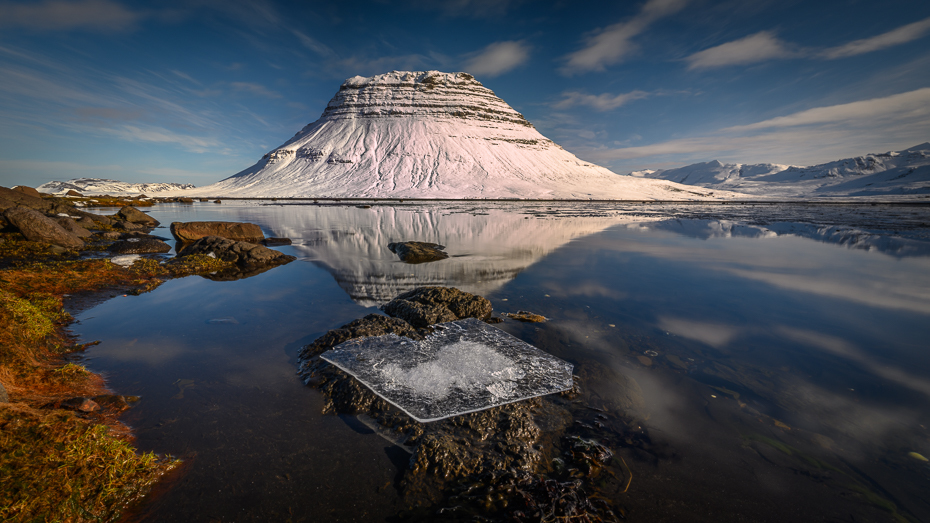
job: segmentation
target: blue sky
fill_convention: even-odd
[[[651,0],[635,2],[546,2],[510,0],[398,0],[294,3],[203,0],[193,2],[96,0],[0,1],[0,185],[32,185],[84,176],[148,182],[173,181],[206,185],[244,169],[318,117],[345,78],[397,70],[468,71],[533,122],[540,131],[579,156],[623,174],[642,168],[667,168],[702,161],[765,162],[807,165],[865,153],[901,149],[930,140],[930,3],[925,0],[845,1],[771,1]]]

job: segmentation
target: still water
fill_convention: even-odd
[[[448,204],[321,205],[253,201],[155,206],[150,214],[162,222],[206,220],[247,221],[261,225],[267,236],[290,237],[295,244],[278,248],[299,260],[242,281],[220,282],[198,277],[169,281],[149,294],[114,298],[78,315],[74,331],[86,341],[102,341],[83,355],[90,369],[104,374],[114,392],[143,397],[123,418],[138,434],[137,447],[184,458],[185,467],[131,517],[148,521],[385,521],[403,508],[394,485],[409,456],[351,418],[320,414],[323,398],[296,377],[296,351],[328,330],[372,312],[395,295],[421,285],[448,285],[488,297],[497,313],[528,310],[551,318],[544,324],[501,323],[499,327],[575,365],[576,373],[601,365],[629,378],[622,392],[610,381],[590,381],[595,396],[632,396],[630,416],[640,420],[652,439],[648,447],[613,442],[613,451],[628,463],[634,480],[618,503],[632,521],[892,521],[930,521],[930,466],[912,453],[930,457],[930,208],[921,206]],[[402,264],[386,245],[404,239],[445,244],[450,259],[421,265]]]

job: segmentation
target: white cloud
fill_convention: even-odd
[[[612,25],[598,31],[586,39],[586,46],[582,49],[566,56],[561,72],[567,75],[592,71],[603,71],[606,66],[618,63],[635,50],[636,46],[632,39],[643,32],[653,23],[661,18],[679,12],[690,0],[649,0],[642,8],[639,13],[629,20]]]
[[[877,36],[853,41],[844,45],[827,49],[820,54],[823,58],[834,59],[848,57],[883,49],[915,40],[925,35],[930,29],[930,17],[920,21],[909,24]]]
[[[41,30],[54,30],[87,29],[111,32],[131,29],[143,15],[128,10],[120,4],[109,0],[81,0],[75,1],[49,0],[44,2],[29,4],[5,2],[0,4],[0,27],[20,27]]]
[[[790,45],[778,39],[772,32],[763,31],[750,36],[701,51],[689,56],[686,60],[689,64],[688,69],[697,69],[749,64],[777,58],[786,58],[799,55],[796,51],[792,50]]]
[[[465,61],[463,65],[463,70],[477,76],[494,77],[512,70],[529,60],[530,46],[521,41],[503,41],[490,44],[482,50]]]
[[[631,101],[645,98],[651,95],[646,92],[637,90],[631,92],[618,94],[604,93],[599,95],[595,95],[574,91],[562,92],[563,99],[552,105],[553,108],[559,109],[563,109],[579,105],[588,106],[603,111],[607,111],[615,109]]]
[[[810,165],[861,154],[864,148],[868,153],[902,149],[926,141],[930,133],[930,87],[885,97],[814,108],[746,125],[726,127],[701,136],[687,137],[641,146],[614,148],[575,148],[575,152],[585,159],[602,164],[608,164],[622,171],[615,163],[639,158],[637,168],[666,161],[672,156],[689,163],[719,159],[729,161],[756,163],[766,162],[797,165]]]
[[[231,85],[236,92],[246,92],[258,96],[269,98],[281,98],[281,94],[270,90],[259,84],[247,82],[231,82]]]
[[[201,137],[177,133],[164,128],[153,126],[122,125],[110,128],[102,128],[101,131],[117,136],[122,139],[133,141],[176,144],[190,151],[199,153],[208,152],[216,152],[215,149],[221,145],[220,141],[214,138]]]

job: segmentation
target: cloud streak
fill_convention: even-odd
[[[920,21],[912,23],[871,38],[856,40],[847,44],[825,50],[820,54],[824,59],[835,59],[849,57],[871,52],[906,43],[922,37],[930,30],[930,17]]]
[[[688,69],[697,69],[712,68],[733,65],[745,65],[773,59],[786,58],[799,55],[796,51],[792,50],[790,45],[778,39],[772,32],[763,31],[750,36],[701,51],[690,56],[685,60],[689,63]]]
[[[585,47],[564,57],[564,65],[559,69],[563,74],[568,75],[593,71],[603,71],[606,67],[620,62],[638,48],[632,39],[644,32],[648,27],[661,18],[674,14],[684,8],[689,0],[649,0],[642,8],[639,13],[629,20],[612,25],[597,31],[586,39]]]
[[[588,94],[576,91],[569,91],[562,93],[563,99],[553,104],[552,107],[556,109],[565,109],[576,106],[587,106],[602,111],[609,111],[620,107],[632,101],[647,98],[651,94],[646,92],[637,90],[627,93],[614,94],[610,93],[605,93],[598,95]]]
[[[120,4],[107,0],[82,0],[76,1],[51,0],[40,3],[26,4],[7,2],[0,3],[0,27],[15,27],[46,31],[53,31],[79,29],[106,32],[115,32],[133,29],[138,21],[142,19],[144,15],[129,10]]]
[[[463,70],[477,76],[494,77],[510,71],[528,61],[530,54],[531,47],[522,41],[503,41],[490,44],[482,50],[465,61],[463,65]]]

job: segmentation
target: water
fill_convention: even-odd
[[[353,418],[321,415],[322,397],[296,377],[296,351],[326,331],[376,310],[376,305],[418,285],[450,285],[488,297],[497,312],[532,311],[552,319],[540,325],[505,321],[500,328],[572,364],[592,396],[637,395],[635,413],[651,436],[650,445],[617,443],[613,449],[634,472],[631,487],[618,502],[634,521],[809,520],[930,520],[930,467],[907,453],[930,455],[930,209],[920,206],[845,206],[460,204],[371,206],[230,202],[156,206],[150,213],[162,222],[204,220],[248,221],[260,224],[268,236],[290,236],[295,244],[279,249],[300,259],[243,281],[215,282],[197,277],[169,281],[149,294],[115,298],[80,314],[73,330],[86,341],[102,340],[85,354],[89,368],[104,373],[115,392],[144,398],[123,419],[136,430],[138,448],[184,457],[185,469],[133,516],[147,521],[384,521],[403,507],[394,486],[409,455]],[[420,265],[403,265],[386,245],[406,239],[445,244],[451,259]],[[637,382],[637,391],[597,377],[596,368],[610,368]]]

